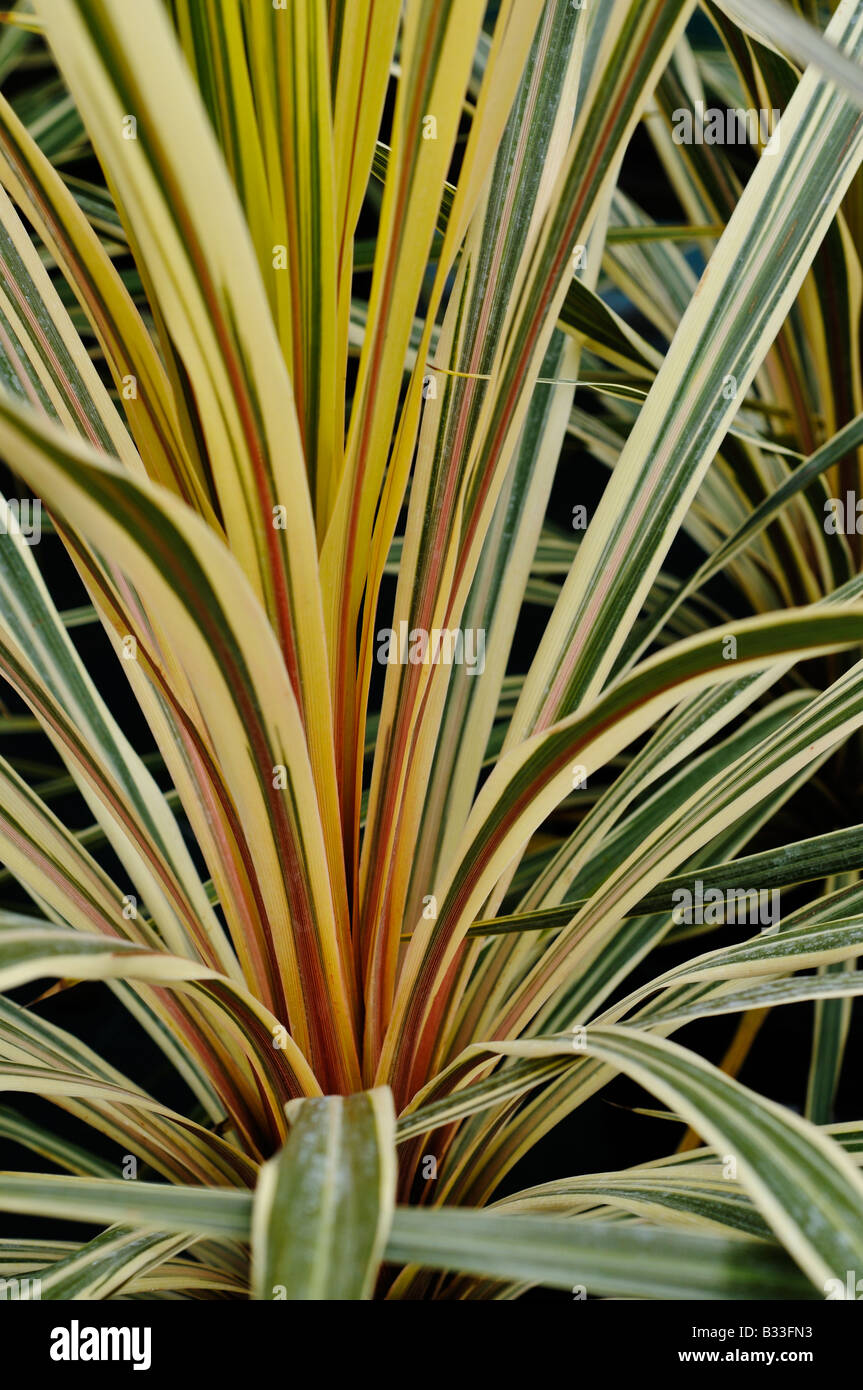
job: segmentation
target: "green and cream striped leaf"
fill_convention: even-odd
[[[519,1029],[539,998],[550,999],[574,965],[569,942],[582,942],[589,932],[594,951],[625,913],[628,894],[636,882],[643,888],[653,883],[661,867],[676,867],[732,825],[748,809],[824,757],[859,726],[863,708],[863,666],[858,664],[826,691],[810,701],[765,738],[749,756],[740,757],[726,769],[717,772],[701,790],[696,790],[679,809],[679,817],[660,823],[646,841],[615,867],[559,940],[554,943],[517,990],[512,991],[494,1024],[510,1036]],[[773,903],[772,897],[765,902],[765,912]]]
[[[848,998],[815,1001],[812,1049],[804,1115],[815,1123],[823,1124],[830,1119],[844,1062],[852,1014],[852,1001]],[[818,968],[827,973],[834,972],[841,975],[852,968],[856,961],[849,960]]]
[[[740,1181],[778,1237],[816,1285],[857,1267],[863,1242],[863,1179],[854,1163],[825,1133],[779,1105],[760,1097],[677,1044],[634,1029],[599,1024],[559,1041],[490,1044],[488,1049],[505,1055],[549,1057],[577,1051],[629,1076],[691,1123],[719,1153],[735,1156]]]
[[[701,1165],[690,1173],[677,1167],[634,1169],[562,1179],[521,1191],[492,1204],[490,1209],[509,1214],[556,1214],[592,1220],[601,1215],[623,1212],[648,1220],[727,1234],[736,1230],[747,1236],[770,1239],[771,1231],[737,1181],[723,1175],[722,1166],[707,1171]]]
[[[656,990],[673,988],[697,982],[736,981],[762,975],[772,976],[854,958],[860,951],[860,937],[863,930],[863,918],[850,918],[821,923],[810,923],[789,927],[776,925],[758,936],[734,945],[709,952],[669,971],[628,997],[622,1006],[627,1008]],[[847,972],[835,977],[812,976],[800,981],[816,988],[831,981],[838,986]],[[854,987],[855,979],[849,978],[849,989]]]
[[[437,221],[483,6],[447,0],[433,8],[414,3],[407,6],[401,41],[400,74],[368,315],[346,445],[346,463],[322,551],[321,575],[328,601],[326,617],[347,836],[354,838],[357,800],[354,746],[359,744],[357,703],[363,703],[367,671],[356,672],[356,628],[362,594],[366,590],[363,648],[365,666],[371,661],[371,619],[407,484],[423,396],[423,384],[436,316],[453,265],[500,143],[542,9],[541,0],[515,5],[509,0],[499,6],[487,62],[428,302],[408,394],[398,418],[393,457],[390,450],[399,404],[401,378],[417,301]],[[433,113],[437,139],[422,139],[424,113]]]
[[[737,859],[724,864],[708,865],[696,871],[704,891],[720,888],[724,891],[742,891],[741,908],[746,906],[745,890],[753,890],[753,885],[764,892],[863,867],[863,827],[854,826]],[[558,907],[477,922],[470,930],[471,935],[492,935],[498,932],[547,929],[566,925],[577,910],[591,899],[584,897],[563,903]],[[681,889],[692,890],[693,874],[681,873],[664,880],[626,911],[628,915],[670,911],[677,906],[677,897]],[[724,913],[717,913],[715,921],[724,920]]]
[[[863,1239],[863,1180],[851,1160],[820,1131],[783,1108],[758,1096],[672,1042],[623,1030],[589,1029],[589,1052],[624,1071],[662,1101],[684,1115],[721,1153],[729,1149],[738,1158],[741,1182],[781,1240],[816,1285],[858,1267]]]
[[[701,812],[721,807],[725,777],[755,752],[764,739],[810,702],[811,696],[801,692],[782,697],[748,720],[740,729],[696,758],[690,753],[735,714],[751,695],[744,682],[742,692],[734,686],[688,702],[671,716],[633,758],[541,871],[533,875],[532,887],[511,919],[549,921],[544,912],[561,913],[557,924],[566,926],[561,898],[575,883],[584,908],[627,861],[638,864],[641,854],[647,854],[656,832],[685,823],[687,809],[696,798]],[[635,962],[670,929],[668,920],[658,916],[629,923],[616,910],[613,935],[597,947],[595,932],[583,938],[572,957],[571,985],[556,1002],[555,1009],[565,1009],[572,992],[576,993],[579,1013],[595,989],[606,993],[619,967]],[[499,942],[460,1003],[457,1030],[453,1028],[452,1048],[466,1045],[468,1028],[473,1035],[488,1035],[511,990],[546,951],[548,937]],[[735,853],[812,769],[808,768],[751,808],[743,801],[729,830],[733,842],[720,846],[710,839],[687,862],[698,871],[726,853]],[[641,797],[636,809],[620,817],[628,801],[640,791]],[[546,901],[556,907],[533,909],[525,904]],[[483,936],[482,924],[475,924],[467,935]],[[683,759],[683,766],[675,775],[672,768]],[[475,1005],[482,999],[482,1013]]]
[[[635,1297],[653,1300],[808,1298],[817,1296],[776,1246],[760,1241],[690,1235],[676,1231],[526,1215],[512,1216],[451,1208],[397,1210],[387,1254],[393,1262],[566,1289],[587,1296]],[[389,1297],[399,1297],[397,1285]]]
[[[126,1230],[121,1227],[104,1232],[85,1245],[47,1267],[35,1270],[31,1278],[38,1280],[38,1296],[40,1300],[67,1301],[84,1301],[103,1300],[114,1296],[134,1279],[157,1267],[192,1243],[190,1237],[175,1234],[165,1235]]]
[[[255,868],[265,919],[256,918],[257,941],[244,944],[259,951],[255,980],[263,1001],[288,1016],[294,1038],[321,1077],[345,1080],[359,1076],[353,1040],[353,980],[349,970],[344,876],[332,859],[338,851],[327,844],[299,709],[273,632],[249,585],[221,541],[193,514],[152,484],[137,482],[8,401],[0,401],[0,435],[7,458],[34,484],[51,492],[55,510],[69,526],[83,533],[132,580],[139,594],[159,609],[159,633],[169,644],[196,698],[201,720],[244,832],[255,840]],[[311,1029],[307,1009],[330,1010],[335,1030]],[[137,645],[153,657],[152,637],[143,632]]]
[[[70,639],[27,546],[12,532],[0,540],[0,670],[31,707],[59,751],[78,787],[171,947],[182,955],[196,950],[231,975],[238,976],[236,958],[207,899],[179,829],[155,781],[111,715]],[[0,516],[7,514],[5,504],[0,499]]]
[[[72,931],[65,927],[38,926],[26,919],[5,924],[0,932],[0,989],[7,990],[44,978],[143,981],[165,989],[177,988],[203,994],[202,1002],[213,1001],[215,1021],[257,1065],[259,1085],[267,1084],[278,1100],[317,1094],[320,1088],[301,1050],[277,1019],[247,991],[205,965],[158,950],[149,950],[135,943]]]
[[[92,1154],[62,1136],[51,1133],[43,1123],[37,1123],[4,1106],[0,1111],[0,1138],[21,1145],[68,1172],[81,1176],[85,1175],[106,1177],[113,1176],[115,1170],[107,1161]],[[0,1039],[5,1040],[0,1020]]]
[[[785,112],[772,154],[760,160],[710,261],[696,297],[691,301],[587,532],[532,667],[510,731],[510,744],[594,695],[603,684],[704,475],[797,292],[863,156],[863,119],[857,106],[829,82],[808,71]],[[863,54],[863,24],[853,0],[842,0],[827,34],[854,62]]]
[[[369,1299],[392,1221],[396,1189],[395,1128],[391,1093],[383,1088],[347,1097],[324,1097],[301,1102],[292,1113],[291,1131],[285,1147],[262,1168],[256,1189],[252,1221],[252,1261],[254,1294],[259,1300],[277,1297],[304,1301]]]
[[[578,82],[581,11],[547,2],[483,197],[469,231],[429,378],[437,392],[426,401],[413,478],[392,623],[395,630],[406,620],[412,629],[454,628],[459,620],[446,605],[447,579],[458,562],[462,533],[473,527],[472,482],[466,463],[487,384],[483,381],[512,315],[512,306],[531,260],[556,171],[561,167]],[[413,843],[419,837],[423,799],[412,794],[415,786],[428,784],[434,756],[444,757],[437,735],[449,684],[446,667],[391,665],[387,670],[360,868],[367,976],[366,1047],[370,1066],[376,1061],[392,993],[398,934],[412,875]],[[534,502],[533,529],[545,509],[571,394],[554,407],[556,444],[546,452]],[[497,645],[496,673],[469,682],[494,704],[518,611],[513,603],[502,627],[489,634]],[[520,489],[529,488],[538,462],[536,448],[529,443],[520,462]],[[493,591],[476,618],[484,636],[495,614]],[[498,591],[510,557],[510,546],[495,546]],[[395,870],[385,878],[374,872],[374,865],[392,856]],[[536,404],[540,425],[552,404],[546,390]],[[565,359],[559,343],[551,363]],[[367,648],[371,635],[367,622],[363,642]],[[422,701],[423,715],[418,720],[413,712]],[[534,438],[543,431],[531,421]]]
[[[8,195],[0,190],[0,362],[4,387],[60,423],[70,432],[81,435],[96,448],[122,460],[132,471],[143,471],[143,465],[119,415],[99,377]]]
[[[791,473],[784,483],[754,509],[742,524],[721,544],[686,582],[662,604],[659,616],[651,622],[649,632],[640,638],[637,649],[630,655],[630,662],[647,648],[650,642],[677,607],[718,573],[737,555],[775,518],[790,501],[809,488],[828,469],[833,467],[850,451],[856,448],[863,440],[863,417],[859,415]],[[830,516],[830,510],[825,500],[821,509]]]
[[[848,970],[842,972],[799,976],[789,979],[761,981],[742,988],[709,991],[706,996],[691,1002],[661,1004],[649,1011],[649,1022],[663,1028],[666,1023],[683,1024],[695,1019],[807,1001],[849,999],[863,994],[863,972]]]
[[[63,1175],[3,1173],[0,1177],[0,1209],[8,1212],[48,1216],[91,1224],[126,1224],[140,1230],[190,1236],[186,1233],[245,1244],[250,1238],[252,1202],[251,1192],[221,1188],[191,1187],[178,1184],[84,1178],[73,1179]]]
[[[156,348],[127,289],[72,193],[4,98],[0,96],[0,144],[4,157],[0,164],[0,180],[47,247],[95,333],[118,391],[142,460],[151,477],[171,487],[216,524],[203,473],[184,441],[167,377]]]
[[[780,1250],[762,1241],[697,1237],[679,1232],[609,1227],[607,1223],[562,1222],[555,1218],[508,1217],[482,1212],[396,1208],[385,1253],[388,1262],[470,1272],[504,1280],[523,1280],[572,1289],[573,1284],[587,1285],[596,1294],[673,1298],[811,1297],[811,1287]],[[163,1229],[183,1235],[187,1229],[222,1241],[245,1242],[250,1237],[252,1194],[143,1183],[103,1182],[87,1179],[57,1181],[44,1175],[0,1175],[0,1210],[44,1214],[80,1221],[124,1220],[145,1230]]]
[[[753,35],[770,47],[784,51],[804,65],[811,64],[839,85],[863,110],[863,73],[857,63],[845,54],[831,35],[825,36],[813,25],[779,0],[747,0],[717,0],[719,7],[726,12],[743,31]]]
[[[438,916],[432,924],[424,920],[417,925],[406,954],[395,1010],[381,1062],[380,1080],[397,1075],[396,1098],[404,1104],[411,1094],[407,1079],[414,1067],[427,1063],[429,1003],[494,882],[546,817],[571,789],[573,762],[590,774],[686,695],[728,678],[728,664],[722,660],[723,635],[710,634],[681,643],[642,664],[634,674],[615,685],[583,715],[573,714],[498,762],[476,802],[457,857],[438,896]],[[735,677],[770,666],[770,656],[790,655],[807,630],[812,641],[816,630],[825,646],[844,623],[838,606],[736,624],[728,630],[736,635],[738,658],[734,665]],[[826,702],[823,712],[825,747],[831,747],[842,735],[843,727],[830,712],[830,702],[841,708],[844,697],[853,706],[856,686],[848,693],[841,682]],[[805,743],[800,754],[803,764],[819,754],[818,743]],[[792,776],[792,761],[783,762],[776,751],[777,768]],[[408,1060],[416,1047],[423,1062]],[[848,732],[859,716],[849,712]],[[848,631],[857,625],[848,613]]]
[[[137,262],[164,327],[161,342],[189,430],[202,439],[229,545],[269,616],[301,710],[335,874],[338,813],[326,680],[327,672],[314,524],[298,423],[290,383],[247,227],[209,122],[159,0],[144,0],[131,11],[121,0],[39,0],[51,47],[111,180]],[[160,72],[158,96],[153,95],[150,72]],[[126,138],[129,117],[135,121],[135,139]]]

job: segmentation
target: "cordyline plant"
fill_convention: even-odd
[[[863,6],[754,0],[498,0],[39,0],[6,16],[0,65],[0,453],[17,479],[0,513],[0,736],[0,1086],[25,1097],[0,1115],[13,1170],[0,1174],[0,1275],[45,1298],[515,1298],[532,1285],[642,1298],[819,1298],[863,1268],[863,1123],[831,1123],[853,996],[863,992],[863,826],[853,824],[863,706],[863,581],[854,496],[863,494],[860,317],[863,294]],[[515,1191],[518,1160],[618,1076],[667,1119],[668,1157]],[[810,1066],[795,1113],[736,1080],[767,1009],[814,1000]],[[116,1012],[159,1065],[133,1080],[110,1045],[62,1027],[81,992]],[[633,138],[679,215],[662,224],[619,185]],[[708,1060],[674,1036],[695,1020],[730,1014],[728,1054]],[[732,152],[698,124],[708,108],[755,113],[747,145]],[[800,807],[832,805],[831,828],[815,836]],[[757,914],[793,885],[794,910]],[[554,525],[553,488],[573,526]]]

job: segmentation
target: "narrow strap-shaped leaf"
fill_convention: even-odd
[[[37,1123],[3,1106],[0,1110],[0,1139],[10,1140],[39,1154],[53,1164],[72,1174],[111,1177],[115,1176],[115,1168],[106,1160],[98,1157],[61,1136],[52,1133],[44,1123]]]
[[[13,534],[0,538],[0,670],[35,712],[69,768],[75,785],[79,788],[171,946],[182,954],[188,953],[185,942],[196,941],[206,958],[214,951],[220,967],[230,974],[237,973],[236,959],[203,890],[179,828],[155,780],[116,723],[63,626],[29,548]],[[0,498],[0,517],[6,516],[6,507]]]
[[[540,9],[539,0],[503,0],[498,12],[487,69],[465,149],[462,168],[419,341],[409,393],[402,410],[393,457],[388,463],[392,431],[400,394],[400,381],[419,289],[433,237],[465,83],[483,9],[464,0],[433,5],[407,4],[402,39],[402,64],[368,317],[346,448],[346,465],[320,559],[333,678],[334,704],[346,826],[353,835],[356,793],[353,748],[356,716],[356,624],[362,592],[366,589],[364,624],[366,656],[371,650],[368,613],[374,611],[379,585],[405,489],[422,398],[424,367],[437,310],[454,260],[502,134]],[[428,139],[424,113],[434,113],[436,139]]]
[[[259,1300],[279,1297],[295,1300],[356,1300],[370,1297],[392,1220],[395,1197],[395,1124],[391,1093],[385,1088],[343,1098],[334,1096],[300,1102],[295,1112],[291,1133],[283,1149],[262,1168],[256,1190],[252,1227],[253,1293]]]
[[[493,1213],[445,1209],[429,1210],[396,1207],[385,1252],[389,1263],[420,1263],[433,1268],[465,1270],[501,1279],[523,1279],[569,1289],[577,1283],[598,1294],[685,1299],[808,1298],[812,1287],[778,1248],[766,1242],[693,1236],[673,1231],[610,1227],[607,1223],[569,1223],[554,1217],[503,1216]],[[123,1221],[145,1230],[197,1234],[237,1243],[249,1240],[253,1194],[165,1184],[57,1177],[39,1174],[1,1174],[0,1179],[0,1210],[89,1222]]]
[[[863,826],[854,826],[737,859],[726,864],[709,865],[692,873],[681,873],[666,879],[626,911],[628,916],[669,910],[675,906],[675,896],[680,889],[691,888],[696,877],[705,890],[720,887],[724,890],[750,888],[755,884],[764,890],[825,878],[831,874],[863,867]],[[588,899],[573,899],[557,907],[477,922],[470,930],[470,935],[493,935],[500,932],[547,929],[565,925]]]
[[[392,624],[429,631],[456,626],[447,604],[448,583],[463,535],[470,527],[471,478],[465,467],[487,382],[475,378],[488,371],[531,258],[554,175],[563,161],[571,104],[576,95],[581,17],[569,7],[547,3],[501,140],[480,209],[469,232],[434,359],[444,371],[431,370],[440,395],[426,403],[414,472]],[[414,840],[419,837],[423,800],[413,790],[429,784],[449,672],[445,667],[388,665],[362,851],[360,884],[364,965],[366,970],[366,1066],[374,1067],[392,998],[400,921],[403,917]],[[501,673],[508,642],[506,632],[496,629],[492,638]],[[537,462],[529,449],[521,465],[522,487],[527,487]],[[487,689],[492,678],[483,661],[482,680],[468,680],[468,687]],[[391,874],[378,876],[373,867],[384,859],[394,862]],[[542,425],[549,402],[540,398],[537,414]],[[510,546],[505,545],[498,561],[505,571]],[[493,577],[486,574],[484,584],[497,596]],[[477,615],[485,639],[485,613]],[[370,637],[366,621],[363,643]],[[420,898],[432,888],[422,885]]]
[[[390,77],[391,64],[399,26],[401,5],[398,0],[342,0],[330,5],[330,43],[333,114],[333,149],[335,168],[338,299],[338,334],[339,402],[344,403],[354,268],[360,267],[354,235],[367,188]],[[317,513],[319,529],[327,526],[339,483],[339,470],[330,475],[325,507]],[[374,246],[372,242],[369,270],[374,262]]]
[[[511,1280],[515,1279],[597,1295],[670,1299],[712,1299],[805,1298],[817,1296],[776,1247],[764,1242],[685,1234],[675,1231],[613,1226],[605,1222],[561,1221],[558,1217],[514,1216],[448,1208],[432,1209],[398,1208],[387,1255],[394,1261]]]
[[[190,458],[184,443],[166,372],[133,301],[118,272],[72,194],[6,100],[0,96],[0,180],[48,247],[98,338],[118,391],[134,382],[135,393],[126,392],[124,407],[144,464],[151,477],[173,488],[215,522],[201,470]]]
[[[742,988],[711,990],[705,996],[690,1003],[666,1004],[650,1012],[650,1022],[662,1026],[669,1022],[684,1023],[699,1018],[746,1011],[805,1001],[849,999],[863,994],[863,971],[843,971],[756,982]]]
[[[325,0],[306,0],[302,5],[249,7],[246,40],[255,81],[254,92],[263,138],[267,190],[272,208],[268,279],[273,283],[287,276],[290,288],[271,291],[271,301],[290,304],[290,316],[280,323],[280,334],[290,370],[307,468],[319,518],[326,506],[331,478],[337,475],[341,459],[343,402],[337,402],[337,258],[335,149],[330,91],[330,65]],[[210,9],[212,31],[217,38],[224,25],[222,0]],[[286,264],[275,269],[280,251]]]
[[[44,1096],[97,1131],[104,1134],[174,1181],[194,1176],[198,1180],[248,1184],[254,1178],[254,1163],[235,1147],[212,1132],[163,1107],[156,1109],[142,1090],[69,1033],[5,998],[0,999],[0,1057],[11,1089]],[[44,1148],[36,1149],[61,1167],[81,1162],[72,1152],[63,1157],[50,1135]],[[37,1148],[32,1129],[22,1132],[18,1126],[19,1142]]]
[[[209,122],[163,8],[156,0],[141,0],[131,9],[121,0],[40,0],[49,40],[117,194],[133,250],[167,331],[162,346],[175,381],[175,397],[189,414],[188,428],[203,440],[229,545],[263,604],[277,637],[303,719],[336,882],[338,811],[316,540],[300,432],[289,379],[248,230]],[[149,75],[155,69],[161,73],[158,100],[152,97]],[[125,138],[134,119],[135,139]]]
[[[138,592],[159,609],[161,634],[169,640],[199,705],[204,753],[214,754],[246,834],[255,834],[255,869],[264,921],[257,918],[260,997],[282,1007],[283,990],[292,1033],[323,1080],[348,1089],[359,1074],[353,1031],[353,978],[349,970],[344,871],[322,825],[310,754],[289,675],[262,607],[226,547],[188,508],[177,506],[165,490],[131,478],[29,411],[0,396],[0,430],[9,459],[40,488],[50,489],[57,513],[132,579]],[[333,1027],[310,1029],[309,1010],[331,1011]],[[138,645],[148,651],[153,644],[149,629],[143,629]]]
[[[94,445],[111,456],[119,458],[133,471],[143,472],[143,466],[118,411],[105,388],[5,190],[0,190],[0,363],[4,386]]]
[[[249,1191],[185,1186],[175,1184],[87,1178],[72,1179],[65,1175],[2,1173],[0,1177],[0,1210],[52,1216],[89,1223],[121,1223],[147,1230],[183,1233],[188,1231],[224,1240],[249,1241],[253,1196]]]
[[[690,1174],[679,1167],[648,1167],[557,1180],[512,1195],[492,1205],[493,1210],[523,1214],[553,1213],[583,1215],[588,1219],[612,1209],[667,1222],[706,1227],[708,1234],[718,1229],[724,1233],[735,1230],[758,1237],[770,1237],[770,1229],[736,1181],[726,1178],[718,1164],[710,1171],[705,1171],[706,1165],[697,1165]]]
[[[222,1027],[230,1027],[242,1040],[242,1050],[259,1057],[263,1079],[268,1078],[277,1100],[316,1094],[321,1090],[302,1052],[284,1028],[251,994],[211,969],[161,950],[148,950],[130,942],[57,927],[34,925],[26,918],[7,925],[0,932],[0,989],[7,990],[44,977],[109,980],[113,978],[145,980],[162,988],[200,989],[215,1005]]]
[[[713,255],[605,491],[532,666],[510,732],[510,746],[534,727],[591,698],[602,686],[705,473],[796,294],[863,155],[863,116],[856,104],[814,72],[806,72],[783,116],[771,155],[760,160]],[[863,18],[853,0],[842,0],[828,33],[854,61],[863,53]]]
[[[816,1123],[825,1123],[831,1116],[844,1060],[853,1007],[851,998],[818,999],[815,1003],[812,1047],[805,1110],[806,1117]],[[841,977],[850,969],[853,962],[841,961],[820,968],[826,974],[836,973]]]
[[[863,73],[857,64],[846,56],[833,42],[781,0],[715,0],[720,8],[728,13],[741,28],[757,36],[769,45],[776,45],[804,64],[810,64],[828,76],[863,109]]]
[[[785,1246],[818,1287],[831,1276],[844,1279],[846,1270],[860,1268],[863,1260],[863,1178],[852,1160],[821,1131],[785,1108],[760,1097],[680,1045],[633,1028],[590,1026],[576,1039],[578,1050],[627,1074],[691,1123],[719,1153],[729,1153],[738,1159],[738,1177]],[[516,1055],[524,1049],[514,1044]]]
[[[119,1227],[107,1231],[48,1267],[33,1271],[30,1278],[39,1280],[39,1298],[43,1300],[64,1301],[80,1301],[101,1300],[114,1296],[138,1275],[162,1263],[191,1244],[192,1239],[181,1234],[144,1233]]]
[[[721,635],[713,633],[681,643],[638,667],[636,673],[615,685],[582,716],[574,715],[556,724],[553,731],[533,737],[500,761],[476,801],[458,855],[440,894],[437,920],[418,922],[406,954],[393,1017],[382,1054],[379,1080],[399,1077],[396,1096],[403,1104],[411,1095],[409,1055],[420,1041],[411,1034],[415,1025],[424,1036],[416,1054],[414,1080],[421,1082],[435,1042],[433,1026],[428,1026],[435,989],[456,955],[473,916],[494,884],[494,865],[502,872],[551,810],[572,788],[571,766],[576,759],[589,772],[603,765],[620,735],[628,744],[637,724],[643,729],[678,701],[670,693],[677,681],[679,698],[701,683],[685,680],[684,671],[702,670],[703,688],[723,678],[704,678],[707,668],[725,665],[720,653]],[[806,617],[761,619],[731,627],[764,653],[749,669],[768,667],[767,652],[780,638],[774,654],[783,646],[779,632],[787,622],[824,638],[837,621],[839,606],[807,611]],[[630,702],[638,685],[643,690],[635,723]],[[745,675],[743,650],[739,647],[735,673]],[[844,698],[843,682],[838,682],[834,698]],[[596,757],[599,743],[607,750]]]
[[[858,415],[793,471],[784,483],[761,502],[731,535],[727,537],[698,569],[694,575],[667,597],[661,605],[658,615],[651,621],[648,632],[639,635],[637,651],[628,651],[628,662],[635,660],[638,654],[646,650],[652,640],[680,603],[700,588],[746,547],[791,500],[811,486],[822,474],[863,441],[863,415]]]

